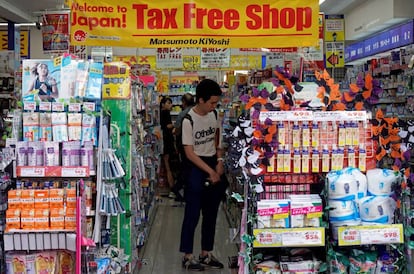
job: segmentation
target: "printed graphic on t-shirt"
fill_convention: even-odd
[[[194,136],[195,138],[194,144],[195,146],[202,145],[206,144],[210,142],[214,142],[215,140],[215,131],[216,129],[212,127],[208,127],[210,128],[207,130],[196,131]]]

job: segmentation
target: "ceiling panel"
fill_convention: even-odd
[[[8,20],[17,23],[30,23],[38,21],[38,16],[42,14],[42,12],[53,11],[59,10],[64,7],[64,0],[0,0],[0,16],[4,21]]]

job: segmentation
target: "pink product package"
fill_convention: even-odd
[[[30,166],[43,166],[44,164],[44,155],[43,142],[28,142],[27,149],[27,165]]]
[[[28,142],[26,141],[20,141],[16,143],[16,154],[17,162],[16,160],[17,166],[27,166],[27,150]]]
[[[59,166],[59,161],[60,153],[59,146],[59,142],[49,141],[45,142],[44,143],[44,165],[47,166]]]

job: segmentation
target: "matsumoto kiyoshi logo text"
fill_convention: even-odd
[[[184,45],[182,46],[189,45],[209,46],[222,45],[229,46],[230,44],[230,39],[228,38],[217,39],[213,38],[209,38],[189,39],[176,39],[150,38],[149,43],[151,45]]]
[[[182,7],[178,8],[161,8],[147,4],[131,4],[130,6],[116,5],[96,5],[73,3],[71,7],[72,15],[71,26],[82,26],[90,30],[106,28],[111,29],[117,28],[122,29],[129,28],[139,30],[179,30],[177,29],[198,30],[206,29],[215,30],[226,30],[231,31],[240,29],[253,31],[262,30],[282,29],[294,32],[303,32],[312,28],[313,14],[312,8],[307,6],[287,7],[280,8],[267,4],[250,4],[244,7],[224,9],[214,8],[199,8],[196,3],[184,3]]]

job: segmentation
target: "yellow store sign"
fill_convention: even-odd
[[[105,0],[70,0],[71,16],[71,41],[72,45],[147,47],[157,48],[168,47],[234,48],[247,47],[267,47],[316,46],[318,42],[318,23],[319,5],[317,0],[257,0],[253,1],[243,0],[235,2],[231,1],[196,0],[188,1],[182,0],[174,1],[162,0],[148,1],[125,0],[120,2]]]
[[[21,57],[29,58],[29,31],[25,30],[21,30],[23,31],[20,31],[20,49]],[[8,32],[6,31],[0,31],[1,39],[1,49],[4,50],[8,50]]]

